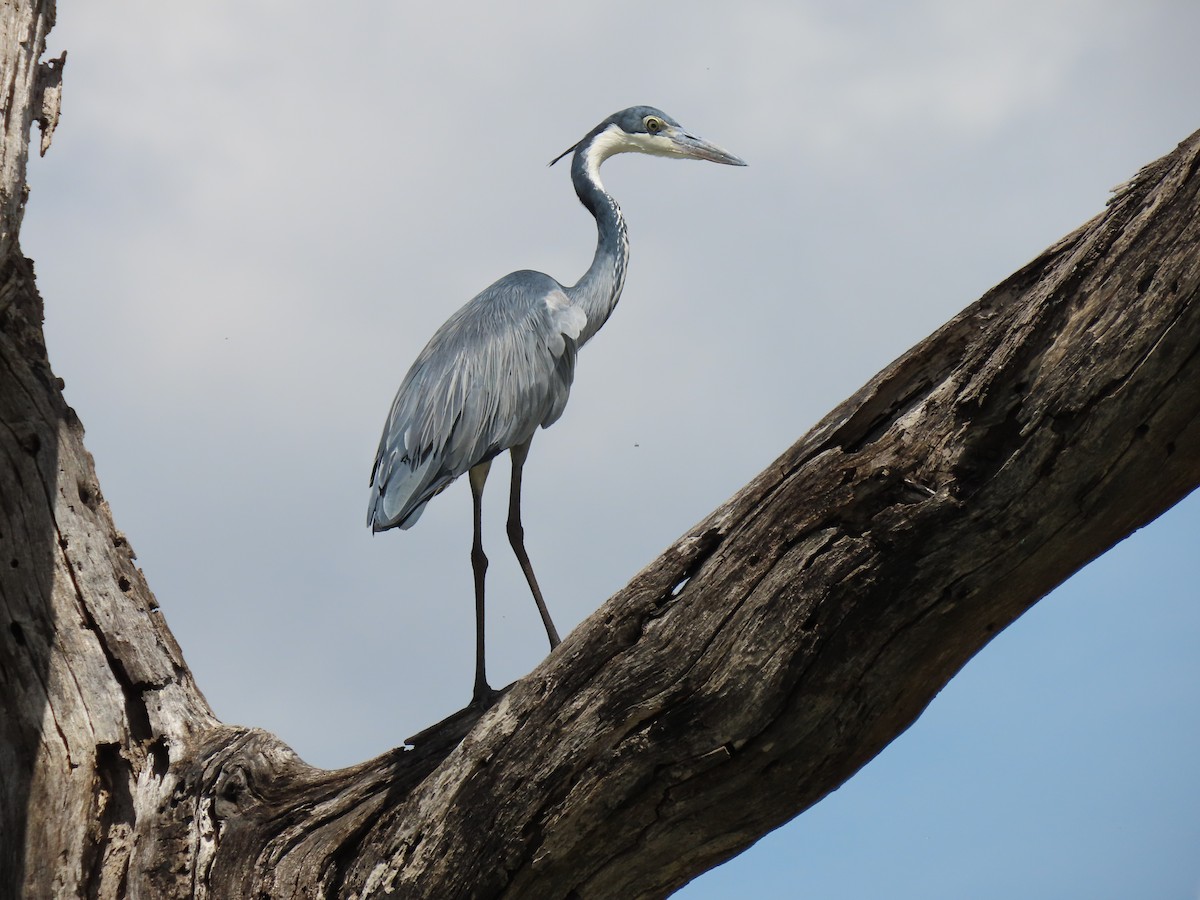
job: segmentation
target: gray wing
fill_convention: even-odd
[[[531,437],[538,426],[547,427],[561,416],[572,384],[578,336],[586,323],[586,315],[569,301],[561,286],[547,275],[523,270],[502,278],[456,312],[435,334],[409,370],[396,395],[381,438],[372,473],[368,523],[374,531],[414,525],[429,500],[470,468]]]

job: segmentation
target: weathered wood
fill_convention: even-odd
[[[642,897],[663,896],[832,791],[910,724],[948,679],[994,635],[1068,575],[1200,484],[1200,132],[1120,189],[1105,212],[1051,248],[878,375],[580,625],[546,661],[484,713],[465,710],[379,758],[335,773],[309,767],[269,733],[219,724],[194,683],[99,489],[80,426],[50,370],[41,336],[41,302],[17,242],[30,126],[47,107],[39,65],[54,5],[10,0],[4,5],[3,61],[7,116],[0,153],[0,830],[0,896],[257,897]]]
[[[0,571],[0,846],[0,897],[121,896],[137,827],[154,819],[148,814],[172,755],[178,755],[188,734],[215,725],[124,539],[115,528],[82,441],[83,427],[65,402],[47,361],[41,330],[42,310],[30,263],[21,254],[17,238],[26,195],[25,174],[31,122],[43,120],[44,147],[57,115],[62,66],[39,63],[54,16],[54,3],[4,3],[2,59],[5,125],[0,141]]]

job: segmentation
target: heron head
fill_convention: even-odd
[[[574,151],[582,152],[589,169],[595,170],[603,160],[618,153],[633,152],[662,156],[705,160],[727,165],[744,166],[745,162],[716,145],[690,134],[674,119],[660,110],[647,106],[634,106],[613,114],[598,125],[583,139],[553,160],[550,165]]]

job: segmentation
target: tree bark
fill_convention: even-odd
[[[3,16],[4,127],[0,155],[0,554],[0,894],[138,898],[351,897],[658,897],[736,853],[839,786],[905,728],[973,654],[1055,585],[1200,484],[1200,232],[1200,131],[1117,191],[1105,212],[1066,237],[888,367],[581,624],[550,657],[484,713],[462,711],[380,758],[335,773],[308,767],[270,733],[220,724],[198,690],[100,491],[80,426],[49,367],[41,334],[41,300],[18,243],[30,127],[41,120],[44,146],[54,126],[63,61],[40,63],[54,3],[6,0]]]

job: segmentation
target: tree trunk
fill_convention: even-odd
[[[1085,563],[1172,505],[1200,482],[1200,177],[1200,131],[1118,191],[1106,212],[1066,237],[883,371],[581,624],[546,661],[483,714],[463,711],[382,757],[336,773],[309,767],[269,733],[219,724],[199,692],[103,499],[76,419],[50,370],[41,333],[41,301],[18,243],[30,125],[42,122],[43,150],[55,121],[63,60],[39,65],[54,3],[5,0],[3,57],[6,118],[0,148],[0,767],[0,892],[5,896],[182,897],[656,897],[735,854],[837,787],[909,725],[953,674],[1000,630]]]

